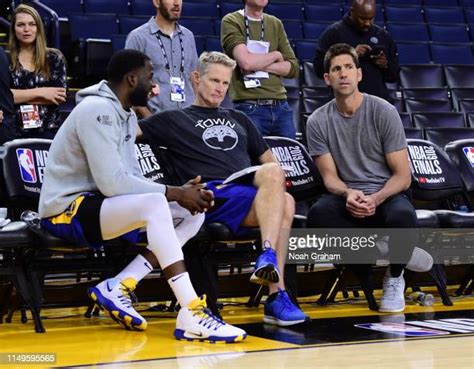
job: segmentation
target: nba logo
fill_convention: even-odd
[[[469,162],[472,168],[473,166],[474,168],[474,147],[463,147],[463,151]]]
[[[23,149],[21,148],[16,150],[17,156],[18,161],[20,169],[21,177],[24,182],[31,183],[37,183],[37,176],[34,163],[33,154],[32,150],[28,149]]]

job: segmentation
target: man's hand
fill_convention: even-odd
[[[183,207],[189,210],[194,215],[201,212],[205,212],[214,205],[214,197],[212,191],[205,190],[205,184],[200,183],[202,177],[198,176],[189,181],[185,184],[179,187],[174,187],[168,186],[167,197],[169,201],[176,201]]]
[[[373,215],[375,212],[375,204],[368,195],[367,197],[363,192],[359,190],[355,190],[351,189],[348,193],[346,199],[346,209],[353,217],[358,218],[364,218]]]
[[[376,55],[371,55],[371,57],[374,62],[376,66],[382,69],[386,69],[388,66],[388,61],[386,56],[383,51],[380,54]]]
[[[372,49],[369,45],[365,44],[360,44],[355,47],[355,49],[359,57],[361,57],[363,56],[372,50]]]
[[[2,123],[4,118],[3,113],[2,109],[1,111],[0,109],[0,123]]]

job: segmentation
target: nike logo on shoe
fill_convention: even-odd
[[[109,282],[108,280],[106,284],[106,285],[108,292],[112,292],[113,288],[110,287]]]
[[[175,282],[176,281],[184,276],[184,274],[182,274],[176,277],[171,279],[171,282]]]
[[[146,268],[148,268],[151,272],[153,269],[149,263],[145,262],[144,264]]]
[[[185,332],[185,336],[192,336],[189,338],[196,337],[203,337],[203,333],[201,332],[198,333],[187,331]]]

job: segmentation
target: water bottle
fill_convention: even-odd
[[[410,293],[409,298],[410,300],[422,306],[432,306],[435,300],[434,296],[431,294],[427,294],[420,291]]]
[[[20,216],[21,220],[27,224],[30,228],[36,229],[40,229],[41,218],[40,218],[39,214],[33,211],[29,210],[24,210]]]

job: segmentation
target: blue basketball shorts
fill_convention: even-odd
[[[245,235],[249,230],[249,228],[240,226],[247,216],[251,208],[257,192],[257,188],[253,186],[245,185],[234,183],[223,185],[221,180],[207,181],[207,189],[213,191],[214,195],[215,206],[206,213],[205,223],[223,223],[236,235]]]
[[[56,237],[75,243],[81,247],[85,246],[95,248],[100,248],[103,244],[104,240],[102,238],[100,223],[100,210],[105,197],[99,193],[83,193],[72,202],[64,212],[52,217],[42,219],[41,224],[42,228],[46,230]],[[139,239],[139,229],[137,229],[120,236],[130,242],[137,243]]]

